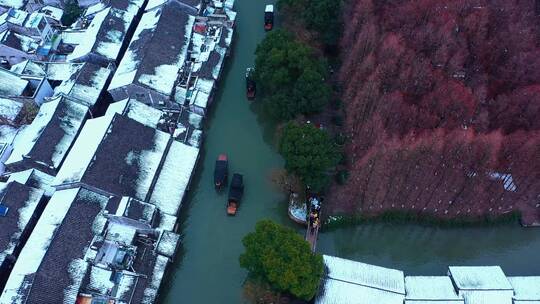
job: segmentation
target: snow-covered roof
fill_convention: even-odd
[[[150,204],[128,197],[123,197],[120,201],[117,209],[115,213],[116,216],[120,216],[131,219],[136,221],[150,225],[154,224],[155,217],[157,209],[155,205]]]
[[[88,120],[70,153],[67,157],[55,180],[55,185],[67,185],[73,183],[83,183],[120,196],[130,196],[142,201],[149,201],[164,213],[172,215],[177,214],[197,161],[199,149],[176,141],[169,143],[172,139],[169,134],[144,125],[127,117],[116,114],[101,117],[96,119]]]
[[[405,294],[404,275],[402,271],[367,264],[326,255],[323,257],[327,270],[327,277],[333,279],[378,289],[401,294]]]
[[[13,127],[8,125],[0,125],[0,143],[4,143],[11,144],[19,131],[19,129]]]
[[[85,120],[88,112],[88,107],[76,103],[65,98],[57,98],[42,105],[36,117],[31,124],[24,128],[15,138],[13,145],[14,149],[12,154],[6,162],[6,165],[14,164],[27,159],[31,161],[40,163],[54,170],[58,169],[70,148]]]
[[[152,304],[157,300],[158,292],[160,286],[165,273],[166,268],[170,261],[166,256],[158,255],[155,261],[154,266],[151,272],[152,274],[144,291],[143,296],[140,302],[142,304]]]
[[[84,15],[89,16],[101,11],[110,7],[111,8],[123,11],[128,13],[132,15],[137,15],[139,11],[143,6],[145,1],[143,0],[117,0],[113,1],[108,1],[108,3],[100,2],[87,8]]]
[[[173,132],[174,140],[199,148],[202,142],[202,126],[203,116],[193,112],[184,107],[180,107],[180,110],[166,111],[160,116],[161,118],[157,127],[159,129],[166,132]]]
[[[127,32],[135,16],[135,14],[109,7],[95,14],[89,26],[85,31],[84,36],[79,42],[72,53],[67,56],[67,60],[72,61],[79,60],[83,57],[91,53],[101,57],[111,62],[117,60]]]
[[[15,248],[23,245],[26,240],[23,236],[23,231],[31,231],[32,227],[29,226],[31,219],[36,211],[41,199],[43,195],[43,191],[38,189],[33,188],[17,182],[0,183],[0,205],[8,208],[7,215],[0,218],[0,266],[7,256],[14,253]]]
[[[90,267],[88,288],[102,294],[107,294],[111,290],[112,290],[115,284],[110,280],[113,275],[113,271],[108,269],[103,268],[98,266],[92,266]]]
[[[441,304],[537,304],[540,300],[540,277],[512,277],[506,278],[499,266],[483,266],[479,267],[461,266],[449,267],[449,276],[408,276],[403,280],[399,278],[404,274],[399,271],[342,259],[325,255],[323,256],[327,271],[319,289],[315,304],[343,304],[353,303],[361,304],[370,303]],[[400,292],[402,283],[406,291]]]
[[[151,203],[157,206],[162,212],[173,215],[177,215],[186,191],[194,171],[199,155],[199,149],[174,141],[171,145],[149,201]]]
[[[80,29],[67,29],[60,32],[61,41],[65,44],[76,45],[83,43],[84,43],[84,39],[86,38],[86,33],[84,30]]]
[[[23,26],[23,25],[29,14],[29,13],[23,10],[22,10],[11,8],[5,12],[1,15],[0,16],[0,24],[4,22],[6,22],[10,23],[14,25]],[[0,4],[1,6],[1,2],[0,0]]]
[[[374,288],[364,286],[344,281],[332,279],[326,279],[320,288],[319,293],[315,300],[315,304],[387,304],[403,304],[404,299],[404,295]]]
[[[463,298],[457,295],[451,280],[448,276],[407,276],[405,279],[406,299],[405,303],[408,304],[430,303],[455,304],[464,303]]]
[[[14,73],[22,75],[44,77],[46,74],[42,66],[38,64],[31,60],[26,60],[16,64],[12,65],[10,70]]]
[[[28,186],[44,190],[44,195],[50,197],[55,192],[55,188],[51,186],[54,179],[54,177],[50,175],[36,169],[31,169],[12,173],[9,176],[8,182],[15,181]]]
[[[9,120],[9,121],[14,122],[23,108],[23,104],[20,102],[15,100],[3,98],[0,98],[0,117]]]
[[[161,235],[156,250],[159,254],[166,256],[170,258],[173,258],[175,254],[180,240],[180,236],[177,234],[170,231],[164,231]]]
[[[16,49],[29,54],[34,54],[39,46],[39,44],[37,40],[31,37],[15,32],[9,29],[2,37],[1,42],[3,44],[14,49]]]
[[[11,97],[22,96],[29,84],[29,81],[20,77],[20,76],[6,69],[0,68],[0,96],[6,96]]]
[[[107,110],[106,115],[113,115],[116,113],[120,114],[139,122],[149,127],[157,128],[159,122],[163,115],[162,111],[151,107],[145,104],[134,99],[126,99],[121,101],[116,102],[110,105]]]
[[[196,83],[195,83],[194,87],[190,101],[190,105],[206,110],[210,101],[210,97],[214,88],[215,80],[209,79],[198,78]]]
[[[39,10],[47,16],[55,20],[60,22],[62,17],[64,13],[63,9],[54,6],[48,5],[43,7]]]
[[[135,220],[140,216],[124,217],[123,213],[129,210],[136,212],[145,212],[146,208],[130,208],[134,205],[145,204],[129,198],[110,197],[84,188],[75,188],[56,191],[44,211],[13,269],[12,273],[0,298],[0,303],[74,303],[84,299],[90,299],[94,296],[101,300],[115,300],[119,303],[154,303],[166,268],[170,262],[169,257],[174,255],[179,238],[176,234],[153,229],[148,225]]]
[[[0,298],[0,303],[35,303],[36,296],[40,297],[41,303],[61,303],[70,299],[69,295],[65,294],[64,288],[72,283],[77,283],[72,278],[69,271],[78,269],[72,263],[81,248],[77,244],[88,245],[83,242],[85,234],[83,229],[73,229],[77,227],[84,227],[81,222],[88,219],[93,220],[92,214],[80,214],[72,213],[72,216],[68,217],[68,212],[73,203],[79,195],[79,192],[86,192],[86,190],[77,188],[61,191],[57,191],[47,205],[21,253],[13,269]],[[62,239],[68,239],[73,238],[67,243],[61,243]],[[42,275],[35,275],[39,268]],[[55,245],[59,250],[51,250]],[[72,221],[66,221],[66,217]],[[82,225],[72,225],[76,223]],[[74,298],[71,303],[75,302]]]
[[[540,301],[540,276],[521,276],[519,277],[508,277],[508,281],[509,280],[514,290],[514,299],[524,301]]]
[[[187,8],[189,8],[192,13],[196,14],[198,9],[200,9],[201,5],[201,0],[149,0],[145,8],[146,11],[152,10],[168,2],[174,1],[182,5]]]
[[[82,68],[75,73],[68,79],[63,81],[54,91],[54,96],[66,95],[85,106],[92,107],[98,102],[100,95],[105,88],[105,85],[112,71],[94,64],[85,63]]]
[[[133,84],[139,85],[147,89],[166,95],[172,94],[177,75],[185,60],[195,16],[189,15],[189,9],[175,1],[170,1],[163,5],[145,13],[142,17],[126,52],[109,86],[109,91],[117,89]],[[163,45],[169,46],[164,49]]]
[[[103,2],[99,2],[86,8],[84,15],[85,17],[90,16],[107,9],[110,7],[106,5],[107,4]]]
[[[459,292],[464,298],[464,303],[467,304],[512,304],[513,300],[512,301],[513,290],[467,290]]]
[[[327,270],[315,301],[318,304],[361,304],[365,303],[398,304],[402,304],[405,298],[404,275],[402,271],[366,264],[354,261],[331,256],[324,255],[323,258]]]
[[[22,8],[25,4],[28,1],[22,0],[0,0],[0,6],[4,6],[13,8],[18,9]]]
[[[112,117],[106,116],[88,121],[76,142],[72,152],[68,156],[55,181],[57,185],[75,182],[82,182],[120,196],[130,196],[145,202],[147,194],[151,191],[152,182],[158,170],[159,165],[167,147],[170,135],[145,126],[138,122],[117,114]]]
[[[126,225],[122,223],[114,222],[110,222],[108,225],[106,235],[106,239],[122,245],[130,245],[133,243],[137,229],[137,228],[131,225]]]
[[[105,116],[88,120],[87,120],[72,148],[65,161],[58,173],[53,183],[55,185],[67,183],[74,183],[80,181],[93,158],[93,156],[96,152],[100,143],[106,135],[107,130],[110,128],[114,116]]]
[[[33,62],[42,68],[45,74],[46,78],[50,80],[61,81],[69,80],[73,75],[78,73],[83,67],[87,65],[86,63],[79,63],[57,62],[59,63],[53,62]]]
[[[499,266],[449,266],[449,273],[458,289],[463,290],[510,290],[513,288],[502,270]]]
[[[37,28],[45,17],[45,14],[44,14],[40,12],[36,11],[34,12],[33,12],[29,15],[24,24],[24,27],[33,28]]]

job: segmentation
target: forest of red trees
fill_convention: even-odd
[[[404,211],[444,218],[467,217],[493,217],[520,210],[524,224],[540,223],[540,12],[535,11],[535,1],[513,0],[351,0],[345,10],[345,30],[341,41],[342,67],[339,75],[347,114],[346,127],[350,140],[347,149],[350,176],[345,186],[335,186],[331,195],[334,212],[360,212],[365,215],[376,215],[386,211]]]

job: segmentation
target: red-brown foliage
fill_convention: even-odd
[[[334,189],[333,201],[370,215],[389,210],[404,210],[444,217],[500,215],[515,210],[522,211],[526,222],[538,221],[540,216],[540,18],[536,14],[533,1],[483,0],[352,0],[346,10],[345,29],[341,43],[343,64],[339,75],[348,112],[346,124],[351,140],[347,148],[350,156],[350,179],[346,186]]]

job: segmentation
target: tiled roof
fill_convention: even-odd
[[[33,122],[17,135],[14,142],[14,149],[10,157],[6,162],[6,166],[12,164],[28,159],[32,161],[41,163],[54,170],[58,169],[65,157],[75,139],[85,120],[88,112],[88,107],[76,103],[65,98],[60,98],[43,104]]]
[[[36,216],[35,213],[43,195],[43,191],[38,189],[27,186],[17,182],[11,182],[7,184],[0,184],[0,205],[9,208],[6,216],[0,216],[0,265],[8,254],[12,254],[25,240],[21,239],[23,231],[34,228],[27,226],[31,224],[32,217]]]
[[[177,73],[182,66],[186,55],[194,19],[193,12],[184,6],[173,0],[144,14],[137,28],[126,53],[119,65],[110,85],[109,90],[121,88],[130,84],[136,84],[165,95],[172,94]]]

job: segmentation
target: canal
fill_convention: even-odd
[[[285,197],[272,186],[269,176],[271,170],[283,166],[283,160],[276,151],[270,126],[266,120],[256,115],[257,107],[246,100],[244,70],[254,64],[254,52],[257,44],[265,35],[262,25],[264,6],[273,1],[255,0],[236,0],[235,7],[238,15],[232,55],[229,59],[206,126],[204,148],[202,152],[200,165],[180,217],[182,240],[182,246],[163,288],[161,303],[172,304],[182,303],[191,304],[222,303],[226,304],[243,303],[241,288],[247,273],[238,265],[238,257],[243,250],[241,238],[253,229],[256,222],[264,218],[269,218],[286,225],[300,229],[287,218]],[[448,265],[501,265],[509,275],[540,275],[540,229],[523,229],[514,224],[489,228],[461,228],[447,229],[408,225],[371,224],[323,232],[319,237],[318,252],[359,260],[383,266],[399,268],[410,274],[443,275]],[[246,186],[244,197],[237,217],[228,217],[225,212],[226,192],[216,193],[212,184],[214,161],[220,153],[228,153],[230,174],[237,172],[243,174]]]

